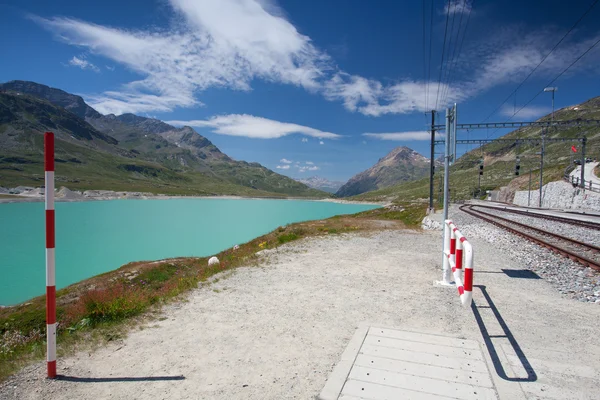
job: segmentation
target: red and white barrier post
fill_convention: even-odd
[[[469,306],[472,301],[473,271],[473,249],[471,245],[464,236],[458,229],[451,220],[445,220],[445,235],[444,250],[445,260],[444,267],[448,266],[451,270],[453,274],[455,284],[459,294],[461,302],[464,306]],[[464,265],[464,276],[460,273],[463,271],[463,263]],[[446,270],[444,270],[444,279],[446,276]]]
[[[54,134],[51,132],[46,132],[44,136],[44,154],[45,176],[45,208],[46,230],[46,314],[47,330],[46,334],[47,338],[47,374],[48,378],[56,378],[56,296],[55,273],[55,220],[54,197]]]

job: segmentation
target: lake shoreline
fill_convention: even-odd
[[[83,192],[90,195],[85,195],[68,190],[65,195],[61,195],[62,189],[55,192],[55,202],[79,202],[96,201],[119,200],[159,200],[182,199],[204,199],[251,200],[299,200],[321,202],[328,202],[340,204],[358,204],[369,205],[388,206],[391,202],[362,201],[333,198],[288,197],[251,197],[231,195],[211,195],[207,196],[197,195],[169,195],[134,192],[118,192],[107,190],[90,190]],[[44,194],[37,190],[32,194],[10,194],[2,193],[0,199],[0,204],[13,203],[21,203],[44,202]]]

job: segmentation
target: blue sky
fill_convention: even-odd
[[[102,114],[131,112],[177,124],[189,124],[229,155],[239,160],[256,161],[276,171],[296,178],[317,175],[342,181],[367,168],[396,146],[406,145],[428,156],[427,111],[437,106],[440,111],[453,102],[459,103],[459,122],[480,122],[498,107],[488,121],[505,121],[600,37],[600,5],[595,6],[505,105],[501,104],[594,2],[590,0],[502,1],[481,0],[369,1],[244,0],[74,1],[0,1],[0,32],[3,60],[0,66],[0,81],[18,79],[35,81],[80,95]],[[600,46],[594,48],[552,85],[557,86],[556,109],[600,95]],[[550,111],[550,97],[548,93],[539,96],[511,120],[532,120]],[[500,136],[504,131],[461,132],[461,138]],[[441,86],[438,80],[446,30],[446,51]],[[423,36],[423,5],[425,9],[425,55]],[[428,56],[431,24],[431,61]]]

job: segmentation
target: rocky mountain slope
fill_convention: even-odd
[[[495,141],[482,146],[468,145],[459,146],[458,151],[465,152],[450,169],[450,187],[452,200],[466,199],[485,194],[489,190],[496,190],[505,187],[514,193],[515,190],[528,190],[531,170],[531,190],[539,189],[541,135],[543,128],[525,127],[513,131],[501,137],[501,139],[535,139],[530,143],[517,145],[512,141]],[[544,184],[562,179],[566,172],[570,170],[574,159],[581,157],[582,150],[579,138],[583,136],[587,137],[586,156],[592,158],[600,158],[600,124],[592,126],[553,127],[544,132],[547,138],[568,140],[563,142],[546,142],[543,175]],[[428,199],[429,193],[429,178],[425,177],[416,181],[403,183],[356,196],[356,200],[383,201]],[[595,97],[579,104],[557,110],[554,117],[556,121],[575,120],[600,120],[600,97]],[[434,180],[434,194],[436,203],[441,201],[441,188],[443,168],[437,168]],[[550,114],[539,119],[539,121],[548,121],[552,118]],[[515,175],[517,160],[520,167],[520,176]],[[479,176],[479,165],[483,161],[483,175]],[[572,152],[572,146],[576,146],[577,153]]]
[[[40,168],[43,149],[41,132],[54,131],[57,137],[57,153],[68,159],[78,159],[77,168],[57,167],[57,177],[70,184],[65,186],[81,189],[97,189],[132,190],[169,193],[220,194],[237,194],[249,196],[299,196],[322,197],[326,195],[292,179],[278,174],[258,164],[234,160],[223,153],[206,138],[198,134],[190,127],[176,128],[161,121],[129,114],[119,115],[102,115],[85,103],[81,97],[47,86],[25,81],[12,81],[0,85],[0,185],[39,185],[44,172]]]
[[[415,151],[404,146],[393,149],[389,154],[382,158],[372,167],[354,176],[336,192],[336,196],[341,197],[347,197],[387,187],[403,182],[414,180],[425,176],[429,171],[429,159]]]
[[[330,193],[334,193],[338,191],[341,186],[343,186],[344,182],[338,181],[331,181],[325,178],[317,176],[312,176],[312,177],[300,179],[296,180],[312,188],[316,189]]]

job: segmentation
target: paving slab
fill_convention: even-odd
[[[364,399],[374,400],[395,399],[499,399],[480,344],[476,341],[422,332],[415,332],[363,324],[357,330],[318,398],[322,400],[341,400]]]

